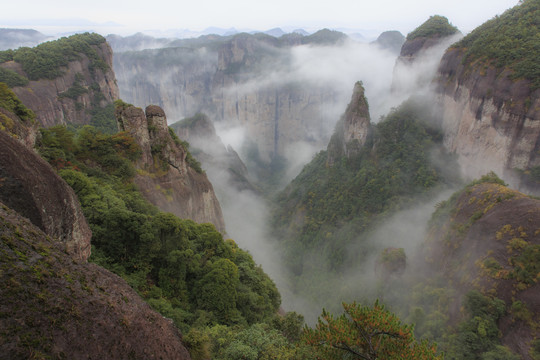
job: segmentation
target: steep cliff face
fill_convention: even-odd
[[[40,156],[22,142],[15,139],[13,133],[9,134],[5,131],[0,131],[0,191],[0,200],[29,219],[49,236],[61,242],[67,251],[79,260],[85,261],[90,255],[90,245],[91,231],[81,209],[77,197],[73,191]],[[6,113],[18,123],[24,123],[18,117],[5,109],[0,109]],[[20,128],[25,128],[22,124]]]
[[[152,203],[164,211],[173,213],[179,217],[190,219],[200,223],[208,222],[214,224],[219,231],[224,232],[225,227],[220,206],[211,184],[206,176],[181,142],[167,126],[167,120],[164,112],[160,107],[151,105],[146,108],[146,113],[141,109],[125,104],[116,108],[115,113],[120,131],[126,131],[132,135],[141,148],[143,154],[137,164],[137,174],[134,181],[146,198]]]
[[[484,68],[480,66],[469,72],[462,64],[463,52],[458,49],[451,49],[445,55],[439,68],[438,90],[439,100],[443,110],[443,125],[445,136],[445,144],[448,149],[458,154],[460,164],[467,175],[473,177],[492,170],[507,178],[511,175],[510,170],[515,168],[526,169],[540,165],[540,91],[531,91],[528,80],[513,80],[511,70],[499,74],[494,67]]]
[[[538,47],[534,45],[539,33],[538,26],[529,26],[531,21],[538,23],[540,12],[540,5],[534,1],[526,1],[502,15],[484,24],[446,52],[439,66],[437,82],[439,102],[442,108],[445,143],[448,149],[458,154],[460,163],[468,176],[476,176],[487,171],[493,170],[511,182],[511,169],[527,170],[540,165],[540,91],[538,79]]]
[[[487,182],[471,186],[440,206],[432,220],[428,235],[427,252],[432,268],[429,273],[436,275],[441,274],[452,289],[453,295],[450,300],[449,309],[450,319],[455,322],[464,315],[460,309],[463,303],[463,295],[470,290],[474,289],[504,301],[504,313],[497,323],[502,335],[502,343],[526,359],[531,359],[531,342],[540,335],[538,328],[540,309],[540,285],[537,281],[539,252],[540,248],[540,201],[496,183]]]
[[[216,71],[218,55],[216,51],[205,47],[197,49],[191,49],[187,47],[172,47],[163,49],[147,50],[136,52],[132,51],[115,53],[114,60],[114,67],[120,90],[120,97],[126,101],[135,104],[155,104],[165,109],[171,120],[177,121],[201,111],[207,112],[211,107],[211,88],[212,78]]]
[[[247,140],[256,146],[262,161],[268,163],[272,159],[286,154],[289,145],[302,141],[321,148],[328,142],[329,124],[335,119],[334,114],[330,119],[326,113],[333,110],[338,95],[336,89],[332,89],[326,84],[309,84],[297,82],[283,74],[290,70],[293,46],[309,44],[335,45],[344,42],[345,35],[336,31],[322,30],[310,36],[295,35],[276,38],[263,34],[239,34],[232,37],[206,37],[190,41],[184,40],[173,48],[115,54],[115,70],[123,99],[131,103],[140,105],[157,104],[164,108],[170,119],[177,120],[192,116],[199,112],[205,113],[215,122],[227,127],[243,126]],[[339,97],[340,103],[345,98]]]
[[[236,126],[241,125],[246,131],[246,135],[257,147],[262,161],[267,162],[277,156],[284,156],[287,146],[298,141],[302,141],[323,146],[327,139],[321,139],[321,135],[326,133],[323,113],[321,106],[337,96],[335,92],[328,88],[314,86],[310,87],[303,86],[293,80],[269,81],[267,75],[273,72],[283,71],[280,66],[286,69],[290,60],[288,54],[273,46],[249,36],[237,36],[230,42],[223,45],[219,53],[218,67],[212,83],[213,105],[217,113],[217,119]]]
[[[36,48],[36,58],[45,59],[49,56],[65,57],[70,60],[59,66],[58,76],[43,76],[39,73],[39,69],[31,69],[27,62],[21,60],[22,55],[15,55],[13,60],[0,63],[0,67],[7,69],[30,79],[27,85],[13,87],[14,91],[24,104],[35,112],[37,121],[44,127],[60,124],[74,123],[79,124],[87,124],[91,118],[91,110],[96,107],[102,107],[118,98],[119,94],[112,63],[112,50],[102,37],[99,41],[94,41],[86,44],[89,50],[85,52],[74,50],[67,55],[58,52],[54,54],[45,53],[48,43],[40,45]],[[84,34],[58,41],[87,41],[85,36],[94,36],[95,34],[86,35]],[[45,63],[44,67],[50,65]]]
[[[22,216],[0,202],[0,280],[3,284],[0,288],[0,352],[5,359],[42,358],[59,358],[80,359],[85,358],[108,359],[190,359],[189,353],[183,345],[181,335],[172,322],[151,309],[123,279],[94,264],[75,262],[57,243]],[[58,198],[50,201],[56,203]]]

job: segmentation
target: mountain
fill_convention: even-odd
[[[374,43],[380,46],[381,48],[390,50],[391,52],[396,54],[396,55],[400,54],[403,45],[405,41],[405,36],[398,31],[394,30],[392,31],[386,31],[380,34]]]
[[[225,226],[220,205],[214,193],[212,185],[196,160],[192,158],[185,145],[174,134],[173,130],[168,127],[164,111],[159,106],[149,106],[144,110],[124,103],[116,108],[115,112],[119,129],[131,135],[140,148],[142,153],[136,164],[137,172],[134,182],[145,198],[158,207],[163,211],[171,212],[181,218],[191,219],[200,223],[212,223],[221,232],[225,233]]]
[[[287,34],[278,39],[262,33],[252,35],[244,33],[229,37],[216,36],[176,42],[174,48],[115,53],[114,63],[122,98],[133,104],[156,104],[162,107],[174,122],[198,113],[205,113],[215,122],[230,128],[242,126],[247,129],[248,144],[266,165],[284,155],[287,147],[294,142],[300,141],[323,146],[327,139],[321,140],[327,126],[323,115],[324,103],[335,100],[336,92],[323,85],[305,87],[286,76],[280,81],[279,74],[290,70],[292,60],[291,48],[302,45],[327,45],[343,43],[347,37],[342,33],[325,29],[308,36],[297,34]],[[241,153],[251,151],[236,149]]]
[[[0,28],[0,50],[15,49],[21,47],[32,47],[37,45],[45,41],[50,40],[50,37],[43,34],[35,30],[31,29],[16,29]]]
[[[326,151],[321,151],[277,197],[272,217],[272,228],[285,252],[285,260],[302,296],[324,299],[326,291],[335,292],[344,291],[343,296],[353,290],[336,281],[332,275],[368,261],[380,245],[373,242],[371,233],[387,216],[415,203],[413,199],[424,196],[433,196],[432,190],[438,186],[455,181],[446,176],[456,167],[442,150],[441,135],[437,128],[430,125],[434,115],[425,109],[426,104],[420,101],[410,101],[403,104],[376,124],[370,123],[369,108],[362,84],[357,83],[346,111],[337,124]],[[434,157],[445,163],[444,167],[431,162]]]
[[[25,107],[8,87],[0,83],[0,114],[7,126],[0,133],[0,175],[3,179],[0,188],[0,201],[31,221],[36,226],[63,245],[68,253],[72,254],[74,258],[85,261],[90,255],[90,239],[92,234],[80,207],[76,194],[33,149],[33,143],[29,146],[25,141],[25,137],[21,135],[21,130],[13,132],[13,129],[28,129],[32,132],[31,124],[34,120],[34,114]],[[16,103],[15,112],[7,105]]]
[[[493,170],[515,185],[519,185],[520,181],[516,180],[515,169],[526,174],[535,174],[540,164],[540,127],[536,125],[540,120],[540,102],[538,60],[540,55],[538,46],[540,3],[534,0],[523,2],[499,16],[485,23],[447,50],[440,64],[436,81],[438,98],[443,116],[443,126],[445,134],[445,143],[448,149],[456,153],[465,174],[472,177]],[[529,182],[538,185],[538,178],[530,175]]]
[[[499,341],[524,359],[533,359],[533,343],[539,336],[538,324],[540,320],[540,286],[537,281],[540,265],[540,201],[509,188],[492,173],[473,183],[446,201],[439,204],[430,222],[424,252],[429,264],[429,272],[434,279],[441,275],[443,281],[450,290],[447,305],[448,316],[452,324],[469,319],[461,310],[466,302],[466,294],[473,290],[480,292],[493,301],[498,301],[501,306],[501,311],[495,324],[500,334],[495,333],[494,338],[488,341],[486,336],[473,328],[473,333],[467,336],[478,336],[477,346],[466,345],[466,340],[458,344],[458,358],[465,358],[467,352],[479,354],[488,350],[491,341]]]
[[[112,50],[103,37],[96,34],[85,33],[44,43],[32,48],[23,48],[14,51],[10,50],[0,52],[0,81],[10,83],[10,79],[17,78],[17,82],[10,85],[19,99],[36,114],[36,120],[43,126],[72,123],[80,125],[89,123],[93,116],[103,108],[118,98],[118,90],[114,73],[112,69]]]
[[[20,135],[22,130],[31,127],[34,116],[5,84],[0,84],[0,113],[4,127],[0,132],[0,174],[2,181],[0,188],[1,257],[0,262],[0,275],[3,285],[0,290],[0,351],[5,358],[56,357],[137,358],[190,359],[189,354],[183,344],[181,335],[171,322],[152,310],[123,279],[96,265],[87,263],[90,254],[92,233],[75,192],[33,148],[33,141],[29,146]]]
[[[405,98],[412,94],[424,91],[431,83],[436,73],[439,62],[446,49],[462,36],[458,29],[449,22],[447,18],[436,15],[432,16],[421,25],[407,35],[406,39],[402,46],[394,67],[392,84],[391,88],[394,95],[404,94]]]

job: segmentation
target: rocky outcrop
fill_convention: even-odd
[[[0,283],[0,352],[5,359],[49,358],[84,359],[172,359],[187,360],[191,357],[182,343],[182,336],[172,322],[151,309],[123,279],[94,264],[75,262],[60,245],[19,214],[0,202]],[[51,203],[62,202],[55,198]]]
[[[35,112],[37,121],[44,127],[67,123],[86,124],[91,120],[90,110],[98,105],[102,107],[119,98],[119,94],[112,63],[112,51],[109,45],[104,41],[97,45],[89,45],[96,53],[97,59],[92,59],[84,53],[77,53],[77,60],[70,61],[62,70],[62,75],[53,79],[30,80],[27,86],[17,86],[12,89],[24,104]],[[11,70],[23,76],[27,76],[20,63],[13,61],[9,61],[0,64],[1,67]],[[90,66],[96,61],[102,62],[106,66]]]
[[[337,160],[344,156],[349,157],[355,155],[363,147],[372,131],[370,120],[369,109],[363,86],[361,82],[356,82],[350,102],[347,107],[346,111],[336,126],[335,131],[328,145],[328,158],[327,162],[330,166]]]
[[[73,191],[40,156],[4,132],[0,130],[0,200],[27,218],[49,236],[63,244],[67,252],[73,255],[76,259],[84,261],[90,256],[90,247],[91,231],[83,214],[77,197]]]
[[[474,177],[491,170],[511,181],[512,177],[511,169],[526,169],[540,165],[540,90],[531,90],[530,81],[513,79],[511,70],[500,73],[494,66],[466,67],[463,63],[463,50],[454,48],[448,50],[442,59],[438,72],[438,98],[442,111],[443,119],[444,141],[447,148],[456,153],[463,171],[467,176]]]
[[[497,323],[502,335],[501,342],[525,359],[531,359],[531,341],[540,336],[537,324],[540,320],[540,285],[537,281],[538,265],[538,251],[540,247],[540,201],[532,198],[494,182],[484,182],[469,187],[446,202],[439,205],[439,209],[431,220],[425,250],[432,267],[428,270],[433,278],[442,274],[446,284],[451,284],[453,296],[449,299],[449,316],[454,322],[463,317],[462,307],[464,296],[467,292],[474,289],[504,301],[506,310]]]
[[[126,131],[133,136],[142,151],[142,155],[137,164],[137,174],[134,181],[146,199],[158,207],[163,211],[170,212],[181,218],[191,219],[199,223],[204,223],[208,222],[214,224],[219,231],[224,232],[225,228],[221,208],[214,192],[212,185],[205,174],[182,143],[168,126],[166,117],[164,112],[160,107],[152,105],[146,108],[146,114],[142,109],[125,104],[116,108],[115,113],[120,131]]]

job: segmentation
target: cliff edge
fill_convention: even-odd
[[[213,223],[220,232],[225,232],[225,226],[220,205],[215,195],[212,185],[196,160],[191,157],[186,144],[176,137],[173,130],[169,129],[164,111],[160,107],[153,105],[147,106],[145,113],[142,109],[123,103],[116,107],[115,113],[120,131],[128,132],[136,141],[142,151],[142,155],[137,164],[137,174],[134,181],[146,199],[158,207],[163,211],[170,212],[181,218],[187,218],[199,223]]]

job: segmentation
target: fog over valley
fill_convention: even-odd
[[[204,21],[194,25],[185,16],[198,13],[197,4],[163,6],[162,23],[157,25],[153,7],[143,15],[135,3],[112,22],[90,11],[77,29],[94,25],[99,31],[74,31],[64,13],[59,15],[61,32],[36,17],[34,28],[0,28],[0,223],[0,347],[6,358],[152,358],[189,360],[321,359],[540,360],[540,75],[539,68],[540,0],[522,0],[507,6],[498,0],[490,5],[433,2],[395,3],[390,0],[375,4],[334,4],[323,12],[318,4],[309,4],[310,11],[299,12],[297,23],[268,4],[213,4]],[[318,26],[329,13],[335,13],[335,25]],[[174,11],[185,28],[170,23]],[[13,9],[13,22],[26,21]],[[234,25],[215,18],[218,11]],[[300,4],[281,5],[290,11]],[[214,26],[201,30],[208,21]]]

